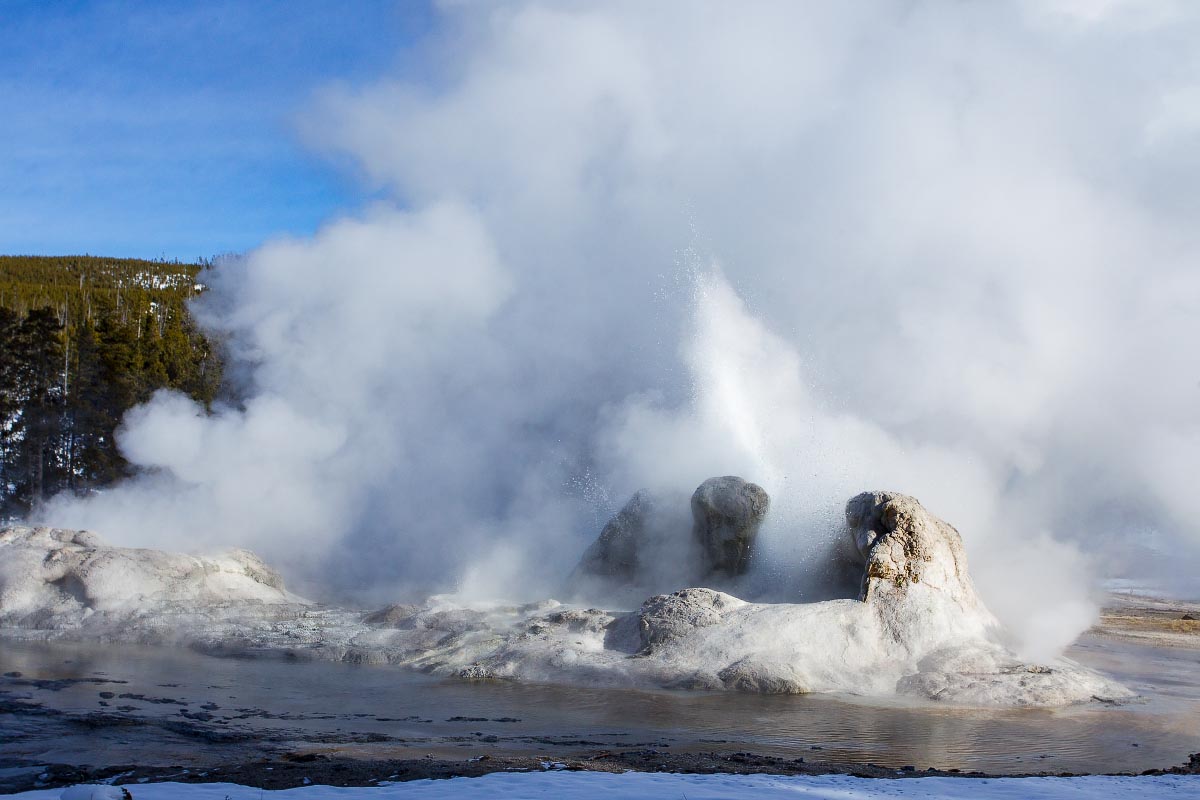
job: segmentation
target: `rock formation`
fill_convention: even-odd
[[[760,487],[734,475],[707,479],[695,491],[691,498],[691,508],[694,520],[694,534],[703,549],[709,571],[731,576],[744,574],[749,564],[755,539],[760,525],[769,508],[769,495]]]
[[[190,612],[216,605],[244,604],[257,605],[306,603],[283,589],[282,578],[251,552],[239,549],[219,557],[203,558],[154,550],[110,547],[92,533],[48,528],[12,527],[0,531],[0,625],[20,628],[49,629],[78,627],[88,620],[95,626],[104,620],[118,622],[129,616],[171,611]]]
[[[648,547],[656,504],[655,498],[647,489],[637,491],[626,504],[604,527],[598,538],[584,553],[577,568],[578,572],[626,583],[636,582],[649,565],[642,565]]]
[[[955,528],[929,513],[913,497],[887,492],[866,492],[853,497],[846,505],[847,531],[863,565],[859,599],[870,606],[878,615],[889,635],[913,651],[927,650],[943,642],[970,638],[998,639],[1001,626],[979,598],[969,574],[961,536]]]
[[[1046,663],[1025,663],[1006,648],[1000,627],[974,591],[959,533],[906,495],[875,491],[854,497],[846,506],[846,535],[862,567],[860,597],[803,604],[748,602],[715,589],[690,587],[648,598],[632,613],[566,606],[552,600],[532,604],[466,603],[454,597],[431,597],[423,603],[388,607],[370,614],[314,606],[285,592],[275,574],[248,552],[207,558],[106,546],[90,533],[20,527],[0,532],[0,637],[118,641],[182,641],[202,651],[222,655],[286,654],[293,657],[396,664],[446,676],[604,685],[718,689],[766,693],[842,692],[857,695],[904,694],[935,701],[976,705],[1047,706],[1130,697],[1128,690],[1065,658]],[[753,532],[767,505],[752,485],[719,478],[697,491],[706,531],[721,531],[720,568],[735,571],[753,542]],[[600,538],[610,551],[591,560],[620,576],[646,568],[640,543],[644,504],[628,505]],[[681,540],[696,544],[685,528]]]
[[[677,688],[725,689],[765,693],[843,692],[859,695],[906,694],[939,701],[977,705],[1046,706],[1130,697],[1128,690],[1065,658],[1046,664],[1024,663],[1004,646],[1001,626],[980,600],[969,577],[962,540],[954,528],[925,510],[914,498],[877,491],[852,498],[846,508],[846,534],[862,567],[859,598],[803,604],[750,603],[714,589],[690,588],[649,598],[636,613],[607,615],[594,611],[588,631],[569,630],[544,618],[496,651],[472,654],[466,675],[498,677],[530,676],[545,680],[567,671],[594,681],[628,684],[650,683]]]
[[[745,601],[721,592],[700,588],[690,588],[667,595],[660,595],[648,599],[637,612],[638,625],[641,643],[647,653],[654,647],[680,638],[698,629],[718,624],[726,611],[746,605]]]
[[[684,497],[660,497],[645,489],[638,491],[608,523],[583,555],[572,576],[573,583],[593,579],[603,588],[630,588],[645,596],[648,592],[668,591],[698,585],[723,584],[745,573],[751,559],[757,531],[769,507],[769,495],[760,487],[733,475],[708,479],[695,490],[690,499],[691,524],[689,529]]]

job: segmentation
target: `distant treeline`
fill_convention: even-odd
[[[185,301],[203,291],[203,271],[208,265],[80,256],[52,257],[0,256],[0,518],[21,516],[52,495],[66,490],[81,495],[127,475],[130,468],[117,449],[113,434],[125,412],[161,388],[177,389],[209,407],[221,382],[222,366],[218,353],[189,317]]]

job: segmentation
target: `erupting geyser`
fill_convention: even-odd
[[[1128,690],[1071,661],[1025,664],[1005,646],[1003,629],[975,593],[959,533],[908,496],[876,491],[855,496],[846,506],[846,529],[862,574],[859,597],[804,604],[749,602],[714,588],[685,585],[645,600],[636,612],[611,612],[548,601],[517,606],[488,603],[465,604],[441,595],[418,605],[394,606],[370,614],[318,607],[284,591],[278,577],[247,552],[209,559],[106,546],[89,533],[13,527],[0,534],[0,623],[7,637],[160,641],[170,638],[213,653],[285,652],[292,655],[405,665],[444,675],[637,686],[739,690],[766,693],[840,692],[871,695],[903,694],[972,705],[1055,705],[1130,697]],[[762,488],[731,476],[705,481],[692,497],[693,528],[673,526],[669,507],[640,491],[612,521],[585,555],[574,575],[614,581],[620,589],[673,579],[659,558],[693,555],[668,562],[688,577],[714,580],[730,589],[753,556],[754,532],[769,506]]]

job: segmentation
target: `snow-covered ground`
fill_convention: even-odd
[[[548,772],[544,773],[495,773],[483,777],[416,781],[366,788],[312,786],[272,792],[233,784],[193,784],[163,783],[128,786],[135,800],[258,800],[268,798],[287,800],[425,800],[429,798],[476,798],[589,800],[593,798],[727,800],[762,797],[843,800],[877,798],[950,798],[1034,800],[1074,800],[1080,798],[1200,798],[1200,776],[1172,776],[978,779],[937,777],[896,780],[867,779],[842,776],[700,775],[641,773]],[[0,796],[34,800],[59,800],[65,790],[55,789]],[[94,794],[98,798],[108,798],[103,789]]]

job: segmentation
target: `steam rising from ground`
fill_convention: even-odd
[[[278,240],[220,267],[200,311],[210,328],[230,336],[250,386],[245,404],[206,417],[179,396],[161,395],[128,417],[121,445],[147,475],[85,503],[62,498],[48,513],[56,524],[95,528],[117,543],[206,549],[245,545],[325,590],[396,597],[455,586],[469,594],[551,593],[608,514],[640,486],[688,491],[709,475],[741,473],[774,496],[758,578],[792,600],[816,590],[844,500],[864,488],[908,492],[963,531],[984,597],[1035,654],[1062,644],[1090,622],[1089,576],[1107,570],[1194,568],[1199,537],[1190,489],[1200,470],[1198,263],[1200,92],[1199,14],[1191,5],[1154,4],[1135,13],[1122,4],[757,3],[753,5],[524,2],[488,9],[446,4],[444,32],[426,50],[428,79],[329,89],[306,124],[313,145],[350,160],[394,201],[332,222],[311,240]]]

